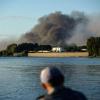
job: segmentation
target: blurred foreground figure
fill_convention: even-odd
[[[66,88],[64,85],[64,76],[59,69],[58,69],[54,67],[48,67],[44,69],[41,71],[40,77],[43,88],[47,90],[47,94],[39,97],[38,96],[37,100],[87,100],[85,96],[81,93],[77,91],[75,91],[69,88]]]

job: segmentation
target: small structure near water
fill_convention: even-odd
[[[61,47],[52,47],[52,52],[63,52],[65,50]]]
[[[83,52],[87,52],[87,49],[84,48],[80,50]]]

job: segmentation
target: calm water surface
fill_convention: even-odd
[[[41,69],[42,69],[48,66],[55,66],[60,68],[65,75],[65,85],[74,89],[81,91],[86,95],[89,100],[100,100],[100,58],[36,58],[20,57],[22,58],[14,57],[9,57],[11,58],[6,57],[2,57],[1,59],[0,57],[0,100],[35,100],[35,98],[41,94],[45,93],[40,84],[39,74],[40,74]]]

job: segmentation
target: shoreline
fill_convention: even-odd
[[[28,53],[28,57],[52,57],[50,58],[54,57],[52,58],[60,57],[58,58],[63,57],[88,57],[88,52],[62,52],[58,53],[54,52],[50,52],[48,53]]]

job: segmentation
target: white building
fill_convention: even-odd
[[[64,51],[62,47],[53,47],[52,50],[52,52],[63,52]]]
[[[86,52],[88,50],[84,48],[85,49],[81,49],[81,51]]]

